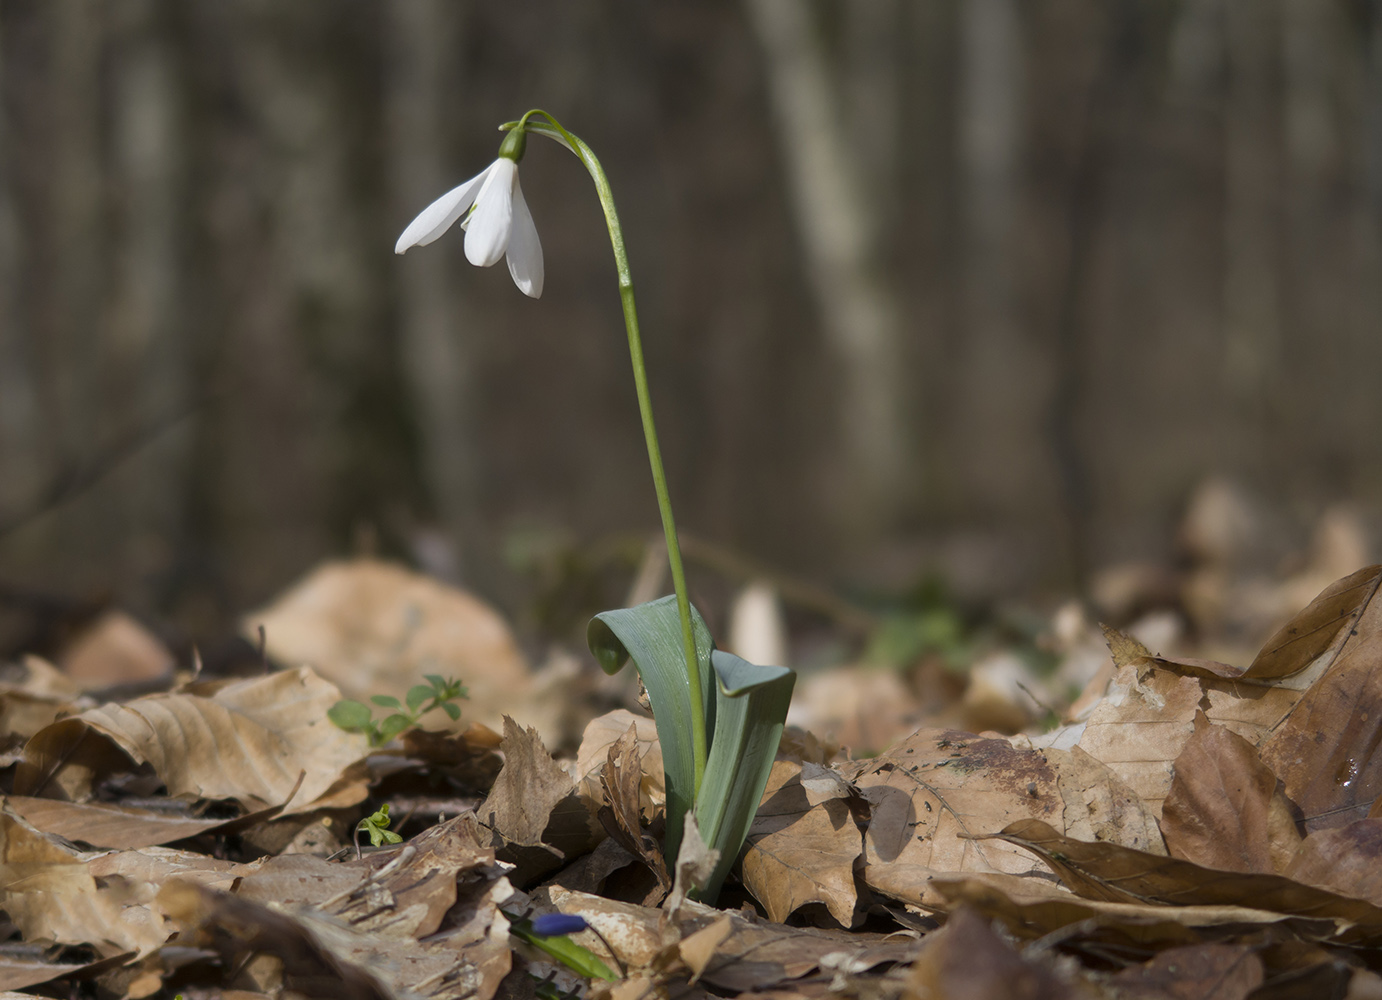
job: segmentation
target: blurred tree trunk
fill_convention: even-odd
[[[30,326],[24,321],[21,291],[24,282],[22,270],[26,263],[21,254],[21,239],[17,209],[16,173],[18,165],[13,157],[0,155],[0,455],[4,456],[3,473],[0,477],[0,519],[13,515],[37,493],[40,473],[36,371],[32,363],[33,344]],[[0,150],[10,149],[16,138],[8,117],[10,64],[5,55],[9,37],[5,23],[0,20]]]
[[[476,559],[482,559],[478,482],[479,452],[472,410],[475,393],[474,365],[458,322],[464,308],[453,276],[462,266],[458,233],[420,252],[411,253],[399,262],[400,296],[398,310],[404,366],[420,416],[424,478],[443,534],[420,552],[431,571],[453,578],[465,570],[469,576]],[[389,3],[386,114],[390,138],[388,162],[391,215],[401,227],[427,204],[466,178],[458,175],[443,142],[451,113],[445,68],[455,61],[460,38],[458,5],[451,0],[393,0]]]
[[[38,336],[43,366],[43,454],[55,457],[54,465],[71,470],[81,463],[107,430],[100,418],[102,370],[106,352],[102,339],[102,292],[108,259],[102,177],[100,65],[106,6],[94,0],[54,0],[44,12],[49,43],[47,89],[51,166],[45,191],[48,232],[30,231],[35,249],[46,257]],[[76,534],[67,544],[96,556],[108,554],[116,528],[102,509],[66,528]]]
[[[1260,459],[1265,442],[1261,422],[1281,378],[1280,243],[1279,104],[1273,97],[1272,83],[1280,27],[1275,6],[1256,0],[1224,0],[1224,34],[1228,69],[1224,129],[1225,184],[1223,321],[1224,325],[1224,373],[1227,385],[1243,411],[1242,421],[1250,426],[1252,456]]]
[[[185,285],[185,137],[182,133],[174,63],[167,31],[166,10],[161,0],[132,0],[109,8],[112,18],[109,43],[121,53],[113,74],[111,182],[120,195],[114,206],[110,251],[113,264],[105,341],[108,363],[103,372],[102,410],[148,431],[149,446],[138,456],[138,474],[122,481],[115,507],[128,553],[137,562],[127,568],[142,577],[165,569],[177,556],[169,550],[169,528],[179,522],[187,435],[168,433],[188,409],[193,393],[189,365],[193,336],[181,321],[179,292]]]
[[[837,401],[841,416],[844,481],[840,483],[841,505],[856,537],[885,534],[907,502],[915,468],[903,395],[906,383],[900,341],[901,323],[896,296],[885,278],[879,253],[879,220],[867,192],[868,177],[841,113],[842,101],[810,6],[797,0],[747,0],[750,14],[764,51],[769,95],[806,261],[807,281],[818,299],[824,331],[842,365]]]
[[[1022,201],[1023,73],[1021,27],[1015,0],[967,0],[960,5],[957,152],[960,163],[962,288],[962,342],[953,400],[954,458],[966,483],[968,495],[988,509],[1030,509],[1036,494],[1054,492],[1042,417],[1049,363],[1020,322],[1017,242]]]

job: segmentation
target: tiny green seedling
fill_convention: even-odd
[[[358,838],[361,831],[366,832],[369,837],[372,846],[377,847],[394,844],[401,843],[403,839],[399,834],[390,830],[391,819],[389,814],[390,808],[388,804],[383,804],[375,813],[362,819],[357,825],[354,835],[358,851]]]
[[[368,735],[371,747],[383,746],[408,729],[415,728],[422,716],[435,709],[443,710],[453,722],[458,720],[461,712],[455,701],[467,697],[467,690],[459,681],[443,678],[439,675],[429,674],[424,678],[429,683],[416,685],[409,689],[402,703],[394,696],[378,695],[371,697],[370,701],[379,708],[392,709],[392,713],[376,720],[369,706],[356,700],[339,700],[328,712],[328,717],[335,725],[349,732],[361,732]]]

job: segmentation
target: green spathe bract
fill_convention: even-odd
[[[686,812],[693,811],[703,840],[721,854],[713,875],[697,894],[703,901],[713,902],[746,837],[768,779],[789,705],[796,674],[783,667],[758,665],[716,649],[699,613],[692,609],[698,656],[704,669],[700,672],[709,745],[708,761],[699,793],[694,792],[692,745],[691,692],[681,656],[678,613],[674,597],[669,596],[631,608],[606,612],[593,618],[588,629],[589,646],[607,673],[615,673],[631,658],[642,677],[653,710],[663,757],[667,800],[665,855],[674,863],[681,842]],[[709,680],[712,670],[716,679],[712,699]]]

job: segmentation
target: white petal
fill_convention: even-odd
[[[500,157],[489,169],[487,178],[475,200],[475,207],[466,230],[465,247],[467,259],[476,266],[490,267],[503,257],[509,242],[513,211],[513,189],[517,174],[515,161]]]
[[[536,299],[541,296],[544,280],[544,264],[542,250],[536,228],[516,175],[513,197],[513,223],[507,251],[507,261],[510,273],[517,287],[528,296]]]
[[[476,194],[493,168],[493,164],[485,171],[443,195],[427,207],[409,224],[396,243],[395,251],[398,255],[415,245],[426,245],[437,239],[462,216],[475,200]]]

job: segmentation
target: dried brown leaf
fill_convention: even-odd
[[[933,885],[950,906],[962,904],[1002,922],[1014,936],[1036,938],[1080,924],[1097,939],[1155,950],[1200,942],[1207,934],[1216,938],[1235,933],[1247,934],[1260,933],[1264,928],[1279,927],[1324,938],[1338,929],[1335,921],[1293,917],[1271,911],[1231,905],[1168,906],[1164,904],[1113,902],[1082,897],[1042,878],[989,873],[960,876],[936,876]],[[1067,931],[1069,941],[1081,935]]]
[[[609,748],[632,726],[636,728],[642,776],[640,783],[640,806],[645,818],[651,819],[655,808],[665,804],[665,793],[662,757],[654,720],[620,708],[591,720],[585,728],[577,754],[575,778],[585,788],[584,793],[597,808],[600,801],[598,778],[608,757]]]
[[[1167,950],[1143,965],[1121,971],[1111,979],[1121,996],[1151,1000],[1172,996],[1180,1000],[1243,1000],[1263,983],[1265,976],[1262,961],[1248,945],[1205,943]]]
[[[287,813],[303,811],[332,788],[344,771],[368,753],[366,737],[341,730],[327,719],[326,712],[340,697],[336,688],[306,667],[225,685],[209,697],[186,693],[162,694],[136,699],[126,704],[108,704],[47,727],[31,740],[16,778],[16,792],[27,795],[64,786],[55,776],[75,767],[79,777],[66,791],[87,787],[99,767],[114,768],[109,754],[96,749],[94,764],[81,759],[86,749],[110,741],[137,763],[149,763],[173,795],[236,800],[249,811],[282,804],[297,790]],[[361,779],[344,791],[344,797],[359,802],[367,792]]]
[[[1362,569],[1333,583],[1323,591],[1304,609],[1269,638],[1246,673],[1250,677],[1262,679],[1283,677],[1300,672],[1322,657],[1327,663],[1338,656],[1364,612],[1371,603],[1382,580],[1382,566],[1373,565]]]
[[[928,936],[920,955],[912,966],[903,996],[911,1000],[932,1000],[936,998],[954,998],[958,1000],[1065,1000],[1091,994],[1073,982],[1059,978],[1051,971],[1026,959],[994,932],[988,921],[967,909],[962,908],[951,915],[942,929]]]
[[[503,720],[504,737],[501,748],[505,756],[505,763],[487,799],[477,812],[482,821],[510,843],[522,846],[537,847],[543,844],[542,836],[551,818],[554,807],[572,792],[573,780],[550,756],[536,731],[530,727],[526,731],[506,715]]]
[[[1020,820],[996,835],[999,839],[1027,849],[1045,861],[1073,891],[1086,898],[1118,902],[1213,906],[1245,906],[1292,915],[1335,920],[1355,925],[1364,937],[1382,943],[1382,908],[1272,874],[1221,872],[1174,858],[1154,856],[1114,844],[1081,842],[1061,835],[1040,820]]]
[[[1203,712],[1196,712],[1194,732],[1175,761],[1174,777],[1163,807],[1161,829],[1171,856],[1221,871],[1274,872],[1281,870],[1276,858],[1291,856],[1300,838],[1278,846],[1272,835],[1282,835],[1281,823],[1272,823],[1273,810],[1289,812],[1289,807],[1278,793],[1278,778],[1260,760],[1254,746],[1222,726],[1211,724]]]
[[[640,818],[640,787],[643,773],[640,767],[639,742],[635,725],[631,723],[626,733],[608,747],[606,764],[601,773],[601,782],[605,804],[600,811],[600,818],[607,832],[613,837],[632,855],[641,859],[655,877],[658,890],[664,894],[672,888],[672,879],[668,872],[661,847],[653,837],[642,829]]]
[[[70,710],[81,694],[81,688],[51,665],[36,656],[25,656],[20,663],[0,665],[0,734],[28,738]]]
[[[1006,740],[985,739],[955,731],[921,730],[879,757],[840,768],[872,807],[865,838],[863,880],[872,888],[900,900],[934,906],[944,901],[929,888],[928,881],[937,874],[976,871],[1002,871],[1017,874],[1046,869],[1026,852],[1005,844],[969,839],[974,835],[997,831],[1020,817],[1038,817],[1081,836],[1101,836],[1145,848],[1162,849],[1156,826],[1134,794],[1110,770],[1085,753],[1016,748]]]
[[[1291,640],[1276,639],[1284,650],[1300,648],[1302,656],[1324,647],[1315,657],[1327,663],[1327,669],[1298,702],[1262,748],[1262,759],[1283,780],[1288,797],[1302,810],[1307,830],[1327,829],[1365,818],[1373,802],[1382,794],[1382,756],[1375,752],[1382,739],[1382,672],[1376,668],[1382,661],[1382,600],[1376,599],[1382,569],[1371,567],[1333,585],[1283,631],[1300,636]]]
[[[824,903],[832,915],[843,927],[853,926],[857,899],[854,866],[863,849],[863,839],[845,800],[834,796],[813,805],[802,781],[803,766],[792,760],[775,761],[760,806],[749,832],[743,860],[743,884],[766,909],[770,920],[782,922],[798,908],[811,903]]]
[[[1367,900],[1382,907],[1382,818],[1365,818],[1341,827],[1317,830],[1303,840],[1284,874],[1297,881],[1321,887],[1351,897]]]

